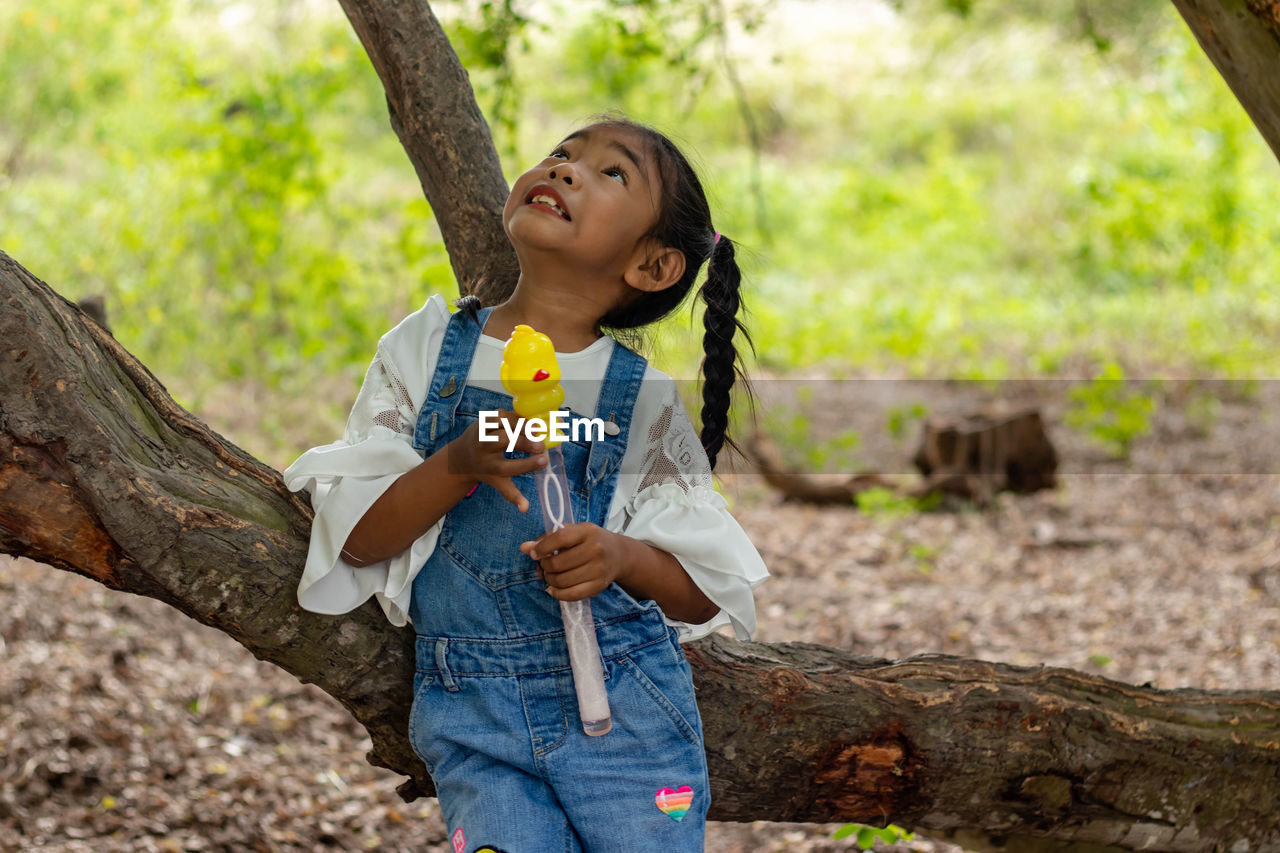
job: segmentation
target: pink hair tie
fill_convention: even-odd
[[[477,490],[479,483],[478,481],[477,483],[473,485],[464,497],[469,498]]]
[[[713,244],[714,245],[718,244],[719,240],[720,240],[721,236],[720,232],[716,231],[714,235]]]

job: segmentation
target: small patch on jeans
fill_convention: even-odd
[[[694,793],[690,786],[683,785],[676,789],[663,788],[655,793],[655,805],[665,814],[678,822],[687,814],[691,806]]]
[[[473,853],[506,853],[506,852],[498,848],[488,845],[484,845],[474,850]]]
[[[457,827],[451,838],[452,845],[455,853],[465,853],[465,835],[461,827]]]

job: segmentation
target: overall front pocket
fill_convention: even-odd
[[[618,659],[618,663],[639,686],[643,692],[670,720],[682,737],[691,745],[701,746],[701,735],[691,720],[699,720],[691,684],[685,684],[684,673],[664,662],[668,656],[647,654],[645,649]]]
[[[431,711],[426,700],[431,693],[439,689],[440,677],[417,669],[414,676],[414,693],[409,716],[408,735],[412,750],[425,764],[429,773],[435,774],[434,763],[431,757],[429,748]]]
[[[537,578],[537,564],[518,548],[522,542],[541,536],[541,518],[535,526],[491,487],[482,483],[471,497],[463,499],[446,517],[437,546],[458,567],[491,590]]]

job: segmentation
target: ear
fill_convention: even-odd
[[[677,283],[684,273],[686,261],[684,253],[677,249],[660,245],[652,240],[638,247],[632,262],[625,271],[623,277],[627,284],[634,289],[647,292],[655,292],[667,289]]]

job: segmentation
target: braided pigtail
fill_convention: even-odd
[[[470,280],[469,286],[464,289],[464,295],[455,301],[454,306],[472,320],[477,322],[479,309],[489,306],[495,306],[506,300],[515,289],[520,273],[518,264],[513,256],[509,259],[502,259],[496,262],[485,272]]]
[[[702,425],[700,439],[714,471],[718,453],[726,442],[736,450],[738,445],[728,436],[728,417],[732,388],[737,377],[746,382],[734,340],[735,333],[740,333],[754,352],[751,339],[739,317],[741,274],[735,258],[734,243],[727,238],[716,233],[711,254],[707,277],[699,292],[705,304],[703,344],[704,348],[701,421]]]
[[[473,321],[478,321],[478,312],[483,306],[482,300],[476,294],[472,293],[463,296],[456,300],[454,304],[457,309],[462,312]]]

